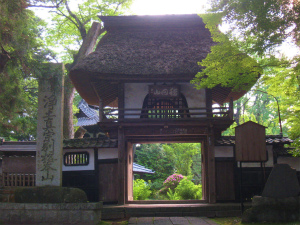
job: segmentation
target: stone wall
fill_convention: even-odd
[[[61,224],[65,223],[70,224],[98,224],[101,220],[102,203],[101,202],[97,203],[66,203],[52,204],[44,203],[46,204],[32,203],[0,203],[0,223],[3,224],[38,224],[42,223],[57,224]]]

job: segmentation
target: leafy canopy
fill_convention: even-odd
[[[299,76],[299,56],[296,56],[292,59],[287,59],[278,54],[278,46],[287,40],[292,41],[299,47],[300,11],[300,1],[278,0],[270,0],[266,1],[256,0],[212,0],[212,12],[221,15],[221,21],[229,25],[232,28],[228,31],[228,35],[233,41],[237,40],[243,44],[239,49],[243,52],[251,55],[255,57],[263,70],[261,82],[266,88],[267,93],[276,97],[279,101],[283,123],[288,130],[289,134],[291,138],[295,139],[295,155],[300,155],[299,147],[300,145],[299,115],[300,117],[299,104],[299,97],[300,99],[299,88],[300,83]],[[277,106],[272,102],[268,105],[273,108],[273,111],[277,111]]]
[[[214,13],[216,14],[206,14],[201,16],[206,26],[211,32],[213,40],[216,44],[211,47],[211,51],[204,60],[198,63],[203,68],[201,72],[199,72],[191,82],[199,89],[204,88],[212,88],[218,85],[225,87],[231,87],[235,91],[248,89],[255,83],[262,71],[262,70],[257,62],[246,54],[240,51],[237,42],[233,42],[225,35],[219,31],[218,26],[221,22],[222,14]]]
[[[21,0],[3,1],[0,1],[0,79],[0,100],[1,104],[0,117],[0,136],[8,140],[27,139],[32,136],[35,136],[37,99],[37,78],[43,74],[42,64],[50,60],[53,55],[44,44],[42,37],[42,33],[45,23],[40,19],[35,16],[33,12],[27,9],[27,2]]]

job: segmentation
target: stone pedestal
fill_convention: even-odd
[[[300,221],[300,197],[277,198],[257,196],[254,196],[252,202],[252,207],[244,212],[242,218],[242,223],[261,222],[289,222]]]
[[[47,185],[54,186],[62,186],[62,150],[63,144],[62,145],[63,112],[63,64],[45,64],[45,72],[42,78],[39,79],[38,108],[37,138],[36,165],[36,186],[43,186]]]

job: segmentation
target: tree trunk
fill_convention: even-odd
[[[66,77],[65,75],[64,94],[64,106],[63,135],[64,139],[70,139],[74,138],[74,134],[73,113],[73,102],[75,93],[75,89],[69,77],[69,75],[67,75]],[[68,69],[68,74],[71,70],[79,61],[92,52],[95,46],[97,39],[102,32],[103,34],[104,30],[100,28],[102,27],[100,23],[94,22],[88,33],[81,46],[77,55],[74,59],[74,61],[70,67]]]
[[[63,138],[66,139],[70,139],[74,138],[74,133],[73,114],[73,102],[75,93],[75,89],[69,77],[70,76],[65,76],[64,95],[64,109],[63,124],[64,122],[63,129]]]

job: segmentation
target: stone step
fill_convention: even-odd
[[[215,217],[228,217],[241,216],[241,208],[240,204],[236,203],[227,203],[221,204],[216,204],[139,204],[117,205],[107,205],[103,207],[102,214],[102,219],[117,219],[133,217],[189,217],[187,216],[195,217],[206,217],[210,218]],[[246,204],[245,209],[249,208],[251,204]]]

